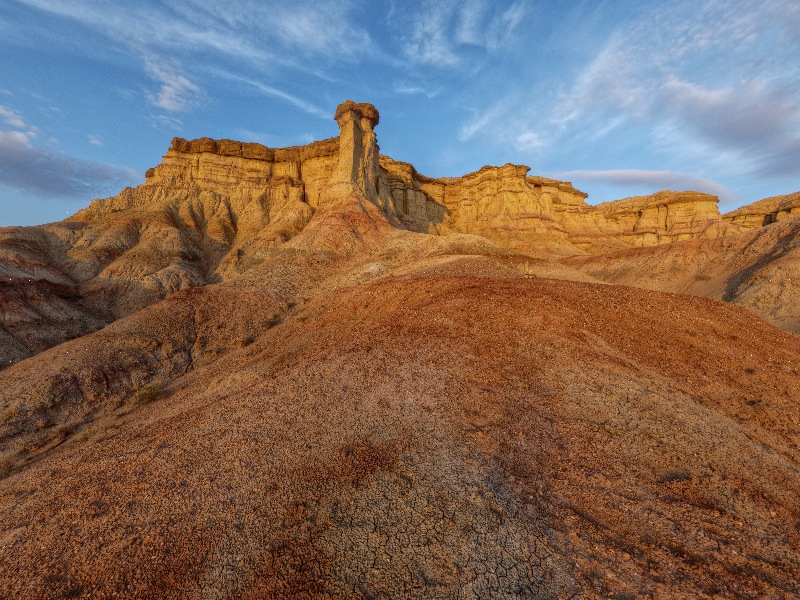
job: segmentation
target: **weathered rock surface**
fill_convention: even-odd
[[[724,219],[742,229],[758,228],[786,219],[800,216],[800,191],[793,194],[767,198],[740,208],[725,214]]]
[[[1,558],[0,594],[16,598],[109,597],[118,592],[134,597],[490,597],[672,597],[789,597],[798,594],[798,476],[800,341],[742,310],[713,301],[620,287],[558,281],[431,274],[381,278],[297,306],[276,326],[247,329],[245,315],[252,306],[283,308],[272,300],[242,294],[227,284],[182,292],[105,330],[47,351],[5,371],[0,406],[13,414],[1,442],[25,462],[0,483]],[[156,376],[163,386],[139,388]],[[242,333],[253,337],[248,345],[235,343]],[[33,391],[30,381],[48,382]]]
[[[629,247],[652,246],[688,239],[729,235],[739,232],[738,225],[722,219],[717,207],[718,197],[696,192],[659,192],[651,196],[637,197],[591,206],[585,202],[587,195],[565,182],[527,175],[529,167],[508,164],[502,167],[487,167],[459,178],[432,179],[418,174],[411,165],[381,156],[381,164],[386,171],[396,206],[413,221],[417,231],[442,234],[465,232],[481,235],[504,247],[541,255],[595,254]]]
[[[610,283],[635,286],[662,291],[697,295],[721,299],[746,307],[766,320],[800,336],[800,219],[785,219],[768,226],[747,230],[740,234],[716,239],[700,239],[650,248],[633,249],[594,256],[573,257],[564,262],[595,278]]]
[[[713,238],[738,232],[738,228],[722,219],[717,207],[718,197],[696,192],[682,192],[662,191],[650,196],[634,197],[612,202],[603,203],[589,209],[569,207],[562,208],[559,218],[566,226],[575,245],[593,254],[630,247],[655,246],[695,238]]]

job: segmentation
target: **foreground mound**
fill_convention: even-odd
[[[129,597],[470,597],[669,596],[782,597],[797,594],[800,477],[798,473],[800,340],[766,325],[748,312],[710,300],[577,282],[428,274],[386,278],[345,288],[292,309],[281,323],[267,322],[240,345],[241,330],[228,333],[235,308],[224,287],[194,291],[191,304],[202,308],[202,346],[228,348],[163,376],[163,387],[143,400],[96,406],[96,428],[60,434],[58,444],[3,482],[0,506],[3,528],[0,594],[16,598],[110,597],[117,592]],[[9,369],[13,382],[48,374],[48,365],[63,365],[69,352],[73,372],[92,364],[99,352],[113,365],[114,338],[93,336],[53,349]],[[199,343],[181,333],[169,304],[184,303],[180,296],[116,323],[129,339],[145,338],[159,327],[179,332],[159,347],[165,359]],[[14,390],[1,398],[6,404],[19,398]]]

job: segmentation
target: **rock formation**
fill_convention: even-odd
[[[338,162],[337,167],[330,180],[326,193],[328,203],[352,194],[366,198],[384,210],[387,216],[394,216],[394,209],[386,178],[379,167],[379,149],[374,129],[379,121],[379,112],[370,104],[357,104],[351,101],[346,101],[337,107],[335,118],[340,129]]]
[[[273,149],[257,144],[206,138],[189,141],[176,137],[160,164],[147,172],[146,183],[98,201],[63,222],[35,228],[6,228],[0,235],[0,274],[6,277],[0,296],[4,326],[0,364],[8,364],[69,338],[86,333],[185,288],[237,278],[270,258],[309,224],[313,215],[351,197],[371,202],[393,226],[435,235],[475,234],[498,246],[539,258],[603,253],[637,247],[650,247],[689,239],[725,236],[798,214],[798,194],[769,199],[720,217],[715,197],[694,192],[667,192],[590,206],[584,194],[567,183],[528,174],[529,167],[508,164],[501,167],[486,167],[462,177],[435,179],[419,174],[412,165],[380,155],[374,130],[380,118],[374,106],[346,101],[335,112],[340,136],[300,147]]]
[[[335,112],[340,136],[300,147],[272,149],[259,144],[205,138],[189,141],[176,137],[161,163],[147,172],[146,182],[111,198],[96,200],[64,222],[31,228],[5,228],[0,235],[0,271],[6,285],[0,291],[0,314],[4,328],[0,364],[8,364],[74,336],[84,334],[185,288],[237,278],[270,258],[309,224],[313,215],[353,196],[373,204],[392,225],[417,232],[444,236],[476,234],[503,248],[540,258],[603,253],[635,247],[650,247],[689,239],[725,236],[798,214],[798,195],[768,199],[721,217],[714,196],[692,192],[667,192],[590,206],[584,194],[567,183],[528,174],[529,167],[508,164],[501,167],[486,167],[462,177],[435,179],[419,174],[412,165],[380,155],[374,129],[380,118],[374,106],[346,101]]]
[[[724,219],[742,229],[759,228],[789,218],[800,216],[800,191],[793,194],[768,198],[759,201],[742,207],[724,215]]]
[[[568,225],[571,237],[577,246],[592,254],[630,247],[655,246],[688,239],[718,237],[738,232],[738,228],[724,221],[717,208],[718,197],[696,192],[682,192],[662,191],[650,196],[636,197],[600,204],[588,210],[582,207],[563,210],[560,218]]]
[[[502,167],[485,167],[464,177],[432,179],[418,174],[411,165],[381,156],[381,164],[386,172],[396,205],[414,224],[419,231],[443,234],[458,232],[478,234],[503,247],[544,255],[595,254],[628,247],[652,246],[701,237],[716,237],[738,233],[739,226],[723,219],[717,208],[718,197],[696,192],[660,192],[651,196],[637,197],[591,206],[585,202],[587,195],[568,183],[536,176],[527,176],[530,167],[508,164]]]
[[[744,306],[771,323],[800,336],[800,315],[796,309],[800,304],[800,219],[785,219],[766,227],[745,229],[742,233],[714,239],[698,239],[648,248],[632,249],[591,256],[577,256],[566,259],[566,264],[578,268],[594,278],[611,283],[716,298]]]
[[[720,218],[714,197],[693,192],[665,192],[591,207],[571,184],[529,174],[525,166],[485,167],[464,177],[432,179],[378,152],[375,107],[347,101],[335,111],[340,136],[303,147],[278,149],[226,140],[176,140],[142,185],[94,203],[62,223],[0,229],[0,358],[7,366],[0,373],[0,597],[48,599],[76,597],[254,598],[715,597],[778,598],[798,596],[800,461],[800,340],[756,316],[798,333],[800,219],[792,218],[797,196],[772,199]]]

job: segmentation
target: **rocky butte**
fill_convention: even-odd
[[[339,136],[299,147],[277,149],[229,140],[176,140],[142,185],[94,202],[63,222],[0,230],[0,597],[296,598],[362,597],[535,598],[785,598],[800,595],[800,453],[800,218],[800,194],[769,198],[721,216],[714,196],[691,191],[668,191],[591,206],[571,184],[533,175],[522,165],[487,166],[458,178],[430,178],[380,152],[375,133],[380,117],[374,105],[345,101],[335,111]]]

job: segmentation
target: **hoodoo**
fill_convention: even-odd
[[[338,106],[334,116],[340,128],[338,165],[333,175],[326,195],[331,200],[352,193],[365,197],[389,213],[394,211],[385,176],[379,165],[379,149],[374,128],[379,123],[379,114],[373,105],[366,103],[358,103],[348,100]]]

